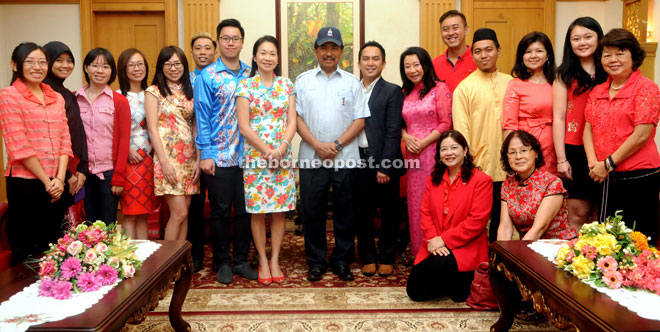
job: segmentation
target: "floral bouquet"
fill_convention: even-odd
[[[613,289],[621,288],[638,289],[643,289],[660,295],[660,253],[656,248],[649,246],[647,237],[642,233],[626,227],[618,210],[614,217],[608,217],[604,223],[594,222],[582,226],[579,238],[571,240],[561,247],[556,256],[555,260],[559,267],[586,281],[593,281],[596,286],[606,286]]]
[[[121,229],[119,225],[114,224],[107,225],[101,221],[97,221],[90,225],[82,224],[72,228],[55,244],[51,244],[49,249],[39,263],[39,274],[41,281],[39,288],[39,295],[61,299],[67,299],[71,297],[72,291],[78,293],[96,291],[102,286],[111,285],[119,279],[130,278],[141,266],[141,262],[135,254],[137,246]]]

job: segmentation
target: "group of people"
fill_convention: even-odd
[[[362,80],[338,67],[344,48],[341,31],[334,27],[321,28],[313,46],[318,66],[298,76],[294,82],[280,74],[280,44],[273,36],[260,37],[253,46],[251,66],[239,59],[246,33],[238,20],[225,18],[217,27],[215,38],[205,32],[192,36],[190,53],[197,68],[190,72],[185,52],[173,45],[161,49],[151,86],[147,81],[149,67],[143,53],[133,48],[123,51],[116,65],[111,52],[99,47],[86,54],[83,67],[87,84],[73,94],[62,85],[75,66],[71,50],[61,42],[20,44],[12,54],[13,76],[11,86],[0,91],[0,122],[8,156],[6,171],[12,263],[17,264],[52,241],[66,208],[83,195],[88,220],[116,221],[117,203],[121,202],[123,228],[134,238],[146,238],[146,217],[158,204],[156,197],[161,195],[170,212],[164,239],[192,239],[194,268],[200,269],[203,256],[204,226],[199,215],[208,191],[213,265],[219,283],[230,284],[235,274],[267,284],[286,280],[279,259],[286,212],[297,208],[303,225],[309,281],[320,281],[329,267],[344,282],[355,278],[348,265],[354,260],[356,235],[362,274],[386,276],[393,274],[399,221],[399,179],[405,173],[411,253],[416,257],[407,288],[410,298],[420,301],[447,294],[459,302],[467,299],[474,269],[487,259],[488,241],[512,239],[514,228],[524,240],[577,237],[576,229],[600,212],[601,218],[622,209],[625,221],[656,240],[659,230],[660,156],[653,139],[660,112],[660,93],[656,84],[640,75],[644,52],[631,32],[615,28],[605,35],[597,21],[589,17],[576,18],[567,31],[562,63],[557,69],[551,41],[543,32],[530,32],[519,42],[511,75],[498,71],[497,62],[502,53],[495,31],[484,27],[474,32],[471,46],[465,42],[469,29],[464,15],[453,9],[439,19],[446,52],[433,60],[425,49],[411,46],[400,55],[401,88],[380,76],[386,64],[385,48],[374,40],[361,45],[357,58]],[[334,247],[328,258],[325,226],[329,199],[334,209]],[[247,262],[251,240],[258,254],[259,266],[256,272]],[[297,132],[302,139],[297,160],[292,157],[292,139]],[[270,214],[271,256],[266,253],[266,214]],[[376,246],[374,220],[380,215],[381,228]],[[120,89],[115,92],[109,86],[118,76]],[[295,168],[299,169],[299,193],[296,189]],[[49,231],[33,233],[28,230],[41,228]]]

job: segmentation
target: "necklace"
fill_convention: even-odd
[[[177,91],[182,89],[182,85],[181,83],[177,84],[169,84],[168,82],[168,87],[172,90],[177,90]]]
[[[625,81],[621,86],[617,87],[614,86],[614,82],[612,82],[610,86],[611,89],[615,91],[617,91],[621,89],[625,84]]]

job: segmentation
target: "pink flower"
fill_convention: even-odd
[[[85,263],[91,264],[97,257],[97,253],[93,250],[95,249],[88,249],[85,253]]]
[[[102,286],[103,285],[111,285],[117,280],[118,274],[117,270],[106,264],[102,264],[99,268],[97,272],[97,276],[100,278]]]
[[[130,278],[134,276],[135,270],[135,269],[132,264],[124,264],[122,267],[124,277],[126,278]]]
[[[66,249],[66,252],[73,256],[75,256],[79,254],[82,250],[83,248],[83,244],[81,241],[77,240],[72,242],[71,242]]]
[[[39,263],[40,267],[39,275],[43,278],[44,276],[51,277],[55,275],[56,271],[56,265],[52,259],[50,258],[45,258]]]
[[[618,264],[613,256],[607,256],[599,259],[597,263],[598,267],[603,274],[613,271],[616,271],[618,267]]]
[[[575,251],[573,250],[569,250],[569,251],[566,257],[566,261],[570,263],[572,262],[575,257]]]
[[[81,262],[78,258],[72,257],[68,257],[62,264],[60,269],[62,277],[67,280],[76,277],[80,272],[82,268],[81,266]]]
[[[100,288],[101,284],[101,278],[96,277],[95,273],[91,272],[83,272],[78,276],[77,281],[77,287],[81,289],[81,291],[86,292],[96,291]]]
[[[56,282],[54,282],[50,277],[46,277],[41,279],[41,282],[39,286],[39,296],[45,296],[49,297],[53,296],[52,289]]]
[[[108,248],[106,244],[104,243],[98,243],[94,248],[96,252],[101,254],[105,253],[106,250],[108,250]]]
[[[71,293],[72,285],[70,282],[66,281],[59,281],[54,284],[52,288],[52,296],[56,299],[67,299],[71,298]]]
[[[611,271],[603,275],[602,279],[605,284],[609,287],[613,289],[617,289],[621,287],[622,286],[622,282],[623,276],[617,271]]]
[[[581,250],[581,254],[587,258],[592,260],[596,258],[598,254],[597,249],[595,246],[588,245],[584,245]]]

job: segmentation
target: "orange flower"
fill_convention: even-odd
[[[256,178],[257,177],[253,174],[249,174],[251,175],[248,175],[245,181],[246,183],[246,185],[250,185]]]
[[[285,203],[286,202],[288,197],[287,194],[283,193],[285,194],[283,194],[277,199],[277,203],[281,205]]]
[[[630,236],[631,236],[631,238],[635,244],[636,248],[641,251],[646,250],[650,247],[648,247],[647,237],[642,233],[637,231],[633,231]]]

